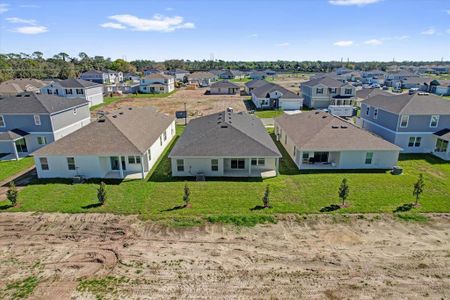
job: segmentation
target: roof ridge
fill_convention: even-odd
[[[110,117],[104,118],[109,120],[108,121],[121,133],[121,134],[125,139],[129,141],[134,148],[140,153],[141,153],[143,152],[139,149],[138,148],[128,137],[119,127],[114,124],[115,123],[108,118]]]
[[[413,99],[416,95],[417,94],[413,94],[413,96],[412,94],[408,101],[399,112],[398,114],[400,115],[403,114],[404,110],[410,105]],[[401,96],[403,95],[399,95],[399,97]]]

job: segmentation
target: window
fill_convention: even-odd
[[[5,121],[3,116],[1,114],[0,116],[0,127],[6,127]]]
[[[151,149],[148,149],[147,152],[148,159],[150,162],[151,158]]]
[[[366,153],[365,164],[372,164],[373,158],[373,152],[368,152]]]
[[[293,153],[294,160],[295,160],[296,154],[296,149],[297,151],[296,146],[294,146]]]
[[[136,163],[139,164],[141,163],[141,157],[140,156],[136,156]]]
[[[129,156],[128,159],[128,163],[131,164],[135,164],[136,162],[136,161],[134,156]]]
[[[50,95],[52,94],[52,90],[51,89],[47,89],[47,94],[51,94]]]
[[[212,159],[211,162],[211,171],[218,171],[219,166],[218,165],[218,159]]]
[[[378,108],[375,108],[374,111],[373,118],[376,119],[377,119],[378,113]]]
[[[447,152],[449,142],[441,139],[437,139],[435,152]]]
[[[59,90],[57,88],[54,92],[55,95],[59,95]]]
[[[401,118],[400,126],[401,128],[405,128],[408,127],[409,117],[408,115],[402,115]]]
[[[430,120],[430,124],[429,127],[434,128],[438,127],[439,119],[439,115],[432,115]]]
[[[70,95],[72,94],[72,89],[65,89],[65,94]]]
[[[49,170],[49,167],[47,158],[43,157],[41,157],[40,159],[39,157],[39,161],[41,166],[41,170]]]
[[[303,152],[302,157],[302,162],[305,163],[309,163],[310,159],[309,158],[309,152]]]
[[[346,88],[344,92],[346,96],[347,95],[351,95],[352,93],[352,89],[350,88]]]
[[[164,87],[160,87],[160,91],[164,91]]]
[[[165,142],[167,139],[167,133],[165,130],[163,134],[164,140]]]
[[[162,136],[160,136],[160,145],[161,147],[163,142],[162,141]]]
[[[330,88],[329,91],[331,94],[336,94],[337,92],[337,88]]]
[[[177,171],[182,172],[184,172],[184,160],[182,159],[177,159]]]
[[[258,165],[260,166],[264,166],[265,164],[265,159],[263,158],[259,158],[258,161]]]
[[[77,113],[77,108],[74,108],[73,110],[73,114],[76,115]]]
[[[420,147],[421,143],[421,137],[410,137],[409,140],[408,147]]]
[[[367,106],[366,111],[366,116],[369,116],[370,112],[370,108],[371,107]]]
[[[76,89],[76,94],[79,95],[83,95],[84,93],[83,89]]]
[[[67,157],[67,162],[69,171],[70,170],[74,170],[76,169],[74,157]]]
[[[231,162],[231,169],[245,169],[245,160],[243,159],[232,159]]]
[[[316,94],[323,94],[323,90],[325,89],[322,88],[317,88],[316,90]]]
[[[285,134],[285,139],[284,143],[287,144],[287,134]]]
[[[34,115],[34,121],[35,125],[39,126],[40,125],[41,125],[40,115]]]
[[[37,139],[37,141],[39,145],[43,145],[47,144],[47,140],[46,137],[42,136],[38,136]]]
[[[253,166],[257,166],[258,162],[259,161],[255,158],[252,158],[251,161],[251,165]]]

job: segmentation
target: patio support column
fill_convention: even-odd
[[[142,179],[145,179],[144,167],[143,163],[144,159],[144,156],[141,156],[141,164],[140,162],[141,168],[141,175]]]
[[[247,159],[248,165],[248,176],[251,177],[251,158],[249,158]]]
[[[276,158],[275,163],[276,174],[278,177],[279,173],[279,158]]]
[[[122,160],[121,158],[123,157],[119,156],[119,168],[120,176],[123,180],[124,176],[124,174],[122,166]]]
[[[12,141],[12,144],[14,153],[16,160],[19,160],[19,156],[16,146],[15,141]]]

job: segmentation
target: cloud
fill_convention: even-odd
[[[436,30],[432,27],[429,28],[421,32],[421,34],[426,35],[432,35],[436,34]]]
[[[36,20],[32,19],[23,19],[16,17],[10,17],[5,19],[7,22],[15,24],[23,24],[36,25]]]
[[[8,11],[9,9],[8,7],[9,5],[5,3],[0,3],[0,14],[1,14]]]
[[[379,39],[372,39],[365,41],[364,44],[374,46],[382,45],[383,43],[383,41]]]
[[[354,43],[353,41],[349,40],[345,40],[341,41],[338,41],[333,44],[334,46],[343,47],[348,47],[353,45]]]
[[[127,27],[119,23],[107,22],[100,25],[100,26],[104,28],[119,29],[126,29]]]
[[[256,33],[254,33],[250,35],[250,37],[255,38],[259,37],[260,36]]]
[[[354,6],[352,5],[361,6],[377,3],[383,1],[381,0],[329,0],[328,2],[333,5],[344,6]]]
[[[127,27],[134,31],[151,31],[168,32],[172,32],[178,29],[191,29],[195,28],[195,24],[190,22],[184,22],[184,18],[180,16],[168,17],[161,15],[155,15],[150,19],[139,18],[139,17],[127,14],[117,15],[109,16],[109,19],[116,21],[118,23],[111,23],[114,24],[118,24],[120,23],[123,27]],[[112,25],[116,27],[109,27],[107,28],[124,29],[117,26],[117,25]]]
[[[446,11],[448,12],[447,13],[450,15],[450,9]]]
[[[450,29],[447,29],[446,31],[449,35],[450,33]]]
[[[276,46],[281,47],[286,47],[290,46],[290,43],[288,42],[282,42],[284,43],[280,43],[276,44]]]
[[[31,4],[23,4],[18,6],[21,8],[37,8],[41,7],[39,5]]]
[[[168,11],[172,11],[175,9],[171,7],[168,7],[164,10]]]
[[[24,27],[19,27],[12,30],[14,32],[31,35],[37,34],[44,33],[48,31],[48,28],[44,26],[22,26]]]

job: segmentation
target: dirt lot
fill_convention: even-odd
[[[0,221],[0,297],[9,298],[15,290],[10,288],[5,294],[6,285],[34,275],[38,282],[30,299],[93,299],[97,297],[132,299],[163,298],[209,298],[213,299],[254,298],[297,299],[301,297],[312,299],[414,299],[427,297],[431,299],[448,299],[450,295],[450,215],[433,215],[428,223],[406,223],[385,215],[373,215],[342,217],[323,216],[288,217],[274,225],[259,225],[253,229],[210,224],[200,227],[177,229],[139,221],[133,216],[118,216],[103,214],[78,214],[74,215],[26,213],[2,213]]]

